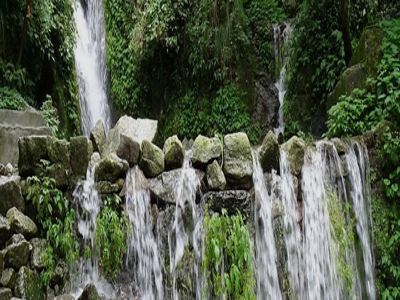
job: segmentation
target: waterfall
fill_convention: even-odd
[[[129,248],[127,255],[127,261],[128,269],[132,268],[135,282],[138,287],[142,299],[155,300],[155,299],[162,300],[163,296],[162,274],[160,256],[157,243],[152,231],[152,222],[150,196],[150,192],[147,186],[147,181],[137,165],[133,169],[129,170],[126,179],[126,207],[127,215],[131,225],[130,241]]]
[[[282,299],[282,296],[279,285],[278,274],[276,263],[277,255],[275,245],[272,223],[272,203],[270,195],[268,193],[261,165],[260,165],[258,152],[254,150],[252,151],[253,161],[253,178],[255,195],[254,214],[254,219],[256,232],[255,236],[256,252],[256,263],[254,264],[256,267],[257,291],[257,300],[271,299],[278,300]]]
[[[278,81],[274,84],[278,90],[278,96],[280,105],[279,109],[278,120],[279,127],[274,129],[276,137],[277,136],[284,131],[283,110],[284,99],[286,92],[285,79],[288,61],[285,47],[291,35],[292,29],[291,24],[285,21],[283,31],[281,28],[282,24],[277,24],[273,26],[274,32],[274,40],[275,62],[280,64],[280,71]]]
[[[171,229],[168,235],[168,239],[170,258],[170,270],[173,280],[173,296],[174,300],[179,300],[175,271],[184,254],[185,249],[190,241],[195,253],[196,262],[193,267],[196,278],[196,300],[202,300],[202,275],[201,271],[202,253],[202,217],[196,205],[196,193],[201,184],[199,179],[196,174],[195,170],[191,165],[191,151],[186,151],[185,157],[180,177],[176,183],[175,192],[175,199],[176,203],[174,221]],[[193,228],[187,225],[193,223]]]
[[[107,71],[105,49],[105,26],[102,0],[88,0],[83,2],[77,1],[74,10],[74,17],[78,33],[77,42],[74,50],[75,58],[75,63],[78,79],[80,101],[82,130],[84,134],[88,136],[98,120],[102,121],[107,133],[110,128],[110,110],[107,101]]]
[[[116,293],[109,283],[100,276],[99,269],[99,254],[95,246],[94,241],[96,230],[96,220],[101,208],[102,202],[95,187],[95,165],[100,159],[99,153],[94,153],[87,169],[86,180],[79,182],[73,193],[73,197],[79,207],[77,210],[78,232],[82,235],[84,250],[89,249],[91,252],[89,257],[82,257],[78,264],[78,275],[73,274],[71,275],[72,295],[77,299],[87,284],[91,283],[95,285],[100,295],[102,295],[108,299]]]

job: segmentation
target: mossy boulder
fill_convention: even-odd
[[[39,175],[40,171],[38,168],[37,164],[39,164],[41,159],[49,160],[49,149],[51,149],[54,142],[54,138],[50,136],[29,136],[20,138],[18,143],[19,153],[18,167],[20,175],[24,177],[35,175]]]
[[[30,240],[31,246],[32,244],[31,259],[31,267],[39,271],[43,269],[45,266],[45,253],[47,245],[47,243],[46,239],[45,239],[34,238]]]
[[[165,167],[164,158],[164,154],[162,150],[158,147],[152,143],[144,139],[141,146],[141,156],[140,160],[139,165],[144,174],[148,177],[154,177],[160,174],[164,171]]]
[[[249,189],[252,185],[253,164],[252,160],[251,147],[248,137],[245,133],[235,133],[224,136],[224,146],[223,169],[228,185],[229,186],[234,189]]]
[[[58,189],[65,190],[66,190],[69,184],[68,174],[68,170],[69,168],[60,163],[55,163],[50,166],[46,169],[46,173],[48,177],[53,178],[55,181],[55,185]]]
[[[4,251],[5,252],[0,252],[4,254],[4,266],[7,268],[11,267],[17,270],[23,266],[29,265],[28,264],[30,256],[31,246],[29,242],[27,242],[21,234],[13,235],[13,236],[7,244],[7,246]]]
[[[17,209],[18,208],[12,207],[7,213],[7,218],[10,224],[12,232],[18,234],[22,234],[25,238],[29,239],[36,236],[38,233],[38,229],[36,225],[30,218],[26,216]]]
[[[120,192],[124,184],[124,180],[121,178],[114,183],[113,183],[106,181],[101,181],[96,183],[96,190],[101,194],[111,194]]]
[[[11,300],[12,298],[12,293],[11,289],[7,288],[0,288],[0,300]]]
[[[278,141],[275,135],[272,131],[269,131],[269,132],[264,139],[260,150],[260,162],[264,172],[270,172],[273,170],[275,170],[279,172],[279,168],[280,152]]]
[[[226,180],[223,172],[222,169],[216,160],[215,159],[212,163],[207,166],[207,183],[209,190],[224,190],[226,186]]]
[[[107,181],[112,183],[116,182],[119,178],[124,178],[129,168],[128,162],[118,157],[115,153],[112,153],[106,157],[102,159],[96,164],[95,171],[95,176],[96,182]]]
[[[301,172],[304,160],[304,156],[306,148],[306,145],[304,141],[298,137],[297,136],[293,136],[289,141],[282,145],[282,149],[286,152],[289,163],[291,173],[297,176],[301,174]]]
[[[54,138],[50,139],[49,140],[49,144],[48,154],[49,160],[53,163],[59,163],[63,165],[64,169],[68,169],[70,165],[70,146],[69,142],[65,140],[61,140]]]
[[[93,151],[98,152],[102,154],[106,139],[106,135],[103,122],[100,119],[95,125],[90,134],[90,140],[92,143],[93,147]]]
[[[87,136],[77,136],[79,137],[74,137],[70,139],[71,159],[71,168],[74,176],[82,178],[86,177],[86,173],[93,151],[93,147],[91,141],[88,141]]]
[[[178,168],[182,167],[184,159],[185,153],[185,149],[184,149],[182,144],[178,137],[175,135],[166,140],[164,144],[163,150],[165,158],[165,166],[167,170],[175,169]]]
[[[0,248],[1,248],[5,245],[7,241],[10,236],[11,232],[10,222],[6,218],[1,215],[0,216]]]
[[[25,203],[18,180],[11,180],[0,184],[0,214],[5,216],[10,208],[15,207],[22,212],[26,211],[25,210]]]
[[[221,143],[218,137],[210,138],[204,137],[206,136],[199,135],[195,140],[192,147],[192,161],[193,165],[197,168],[205,168],[206,165],[214,159],[220,159],[222,152]]]
[[[86,285],[81,295],[78,299],[79,300],[100,300],[100,298],[96,288],[94,284],[89,284],[87,285]]]
[[[3,270],[0,281],[0,284],[5,287],[12,289],[14,288],[14,286],[16,278],[16,274],[13,268],[8,268],[4,270]]]
[[[249,217],[252,200],[252,195],[248,191],[240,190],[228,190],[217,192],[213,191],[207,192],[203,197],[202,201],[209,205],[210,210],[214,212],[221,213],[223,208],[227,211],[228,215],[233,215],[237,214],[238,209],[245,218]]]
[[[129,164],[131,166],[138,164],[140,155],[140,144],[136,141],[134,140],[130,137],[124,134],[121,134],[120,137],[119,145],[117,151],[117,155],[122,159],[126,160]]]
[[[45,295],[41,288],[40,278],[37,272],[31,270],[27,267],[23,266],[19,270],[17,275],[14,289],[14,293],[17,297],[28,300],[45,300]]]

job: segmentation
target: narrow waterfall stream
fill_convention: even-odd
[[[261,300],[266,299],[273,299],[280,300],[282,297],[278,279],[278,272],[276,264],[277,257],[272,222],[272,201],[267,189],[263,172],[259,160],[258,151],[252,150],[253,162],[253,178],[255,194],[254,213],[254,219],[256,232],[255,236],[256,254],[256,261],[257,299]]]
[[[75,56],[75,63],[78,79],[81,114],[82,132],[88,136],[98,120],[102,121],[107,133],[111,127],[110,111],[107,99],[107,71],[105,47],[105,31],[104,14],[102,0],[88,0],[83,3],[77,1],[74,7],[74,16],[76,25],[78,32],[77,42],[74,50]]]
[[[285,49],[288,41],[290,37],[292,30],[291,23],[285,22],[282,31],[282,24],[278,24],[274,25],[274,41],[275,59],[275,63],[278,63],[280,67],[279,77],[275,85],[278,90],[278,96],[280,105],[279,109],[278,118],[279,124],[278,128],[275,128],[275,135],[277,136],[285,131],[284,130],[283,109],[284,99],[286,92],[285,80],[287,68],[288,58],[287,50]]]

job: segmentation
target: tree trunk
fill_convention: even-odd
[[[339,23],[343,38],[344,45],[345,57],[346,66],[348,66],[350,62],[352,55],[352,51],[351,38],[349,21],[348,4],[349,0],[341,0],[340,4],[339,13]]]
[[[31,0],[26,0],[26,13],[23,25],[21,41],[18,57],[16,63],[16,69],[18,69],[20,65],[21,62],[24,45],[26,41],[27,32],[28,26],[28,20],[30,16],[30,14]]]

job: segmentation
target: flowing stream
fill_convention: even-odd
[[[85,135],[89,136],[97,121],[102,120],[106,132],[108,132],[111,126],[110,115],[110,111],[107,100],[107,71],[105,47],[105,30],[104,13],[102,4],[102,0],[88,0],[86,1],[77,1],[74,7],[74,16],[76,25],[78,32],[77,42],[74,50],[75,56],[75,63],[78,79],[80,101],[82,130]]]

